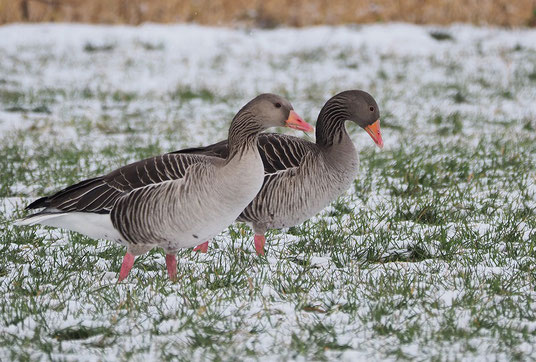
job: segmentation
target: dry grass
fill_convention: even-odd
[[[138,24],[144,22],[196,22],[202,24],[218,25],[241,24],[265,27],[274,27],[279,25],[300,26],[322,24],[365,23],[381,21],[403,21],[417,23],[447,24],[454,22],[462,22],[478,24],[492,24],[504,26],[536,26],[536,0],[375,0],[359,1],[337,0],[256,0],[252,1],[238,0],[211,1],[207,0],[95,0],[88,1],[76,0],[0,0],[0,23],[31,21],[32,22],[53,21],[100,23],[119,23]]]

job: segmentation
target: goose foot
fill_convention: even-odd
[[[264,245],[266,240],[264,235],[255,234],[254,238],[254,242],[257,255],[263,255],[265,254],[264,249]]]
[[[120,282],[125,279],[128,275],[134,263],[135,257],[134,255],[127,252],[124,257],[120,271],[118,282]]]
[[[208,249],[208,241],[205,242],[197,246],[192,250],[196,251],[200,251],[202,253],[207,253]]]
[[[177,276],[177,266],[176,255],[174,254],[166,254],[165,258],[166,262],[167,269],[168,275],[171,281],[175,281]]]

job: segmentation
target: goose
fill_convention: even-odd
[[[316,143],[299,138],[281,134],[267,133],[260,135],[258,146],[264,166],[265,177],[263,185],[259,193],[243,211],[237,220],[251,224],[253,228],[255,249],[258,255],[264,255],[265,233],[268,229],[279,229],[298,225],[318,213],[349,188],[358,172],[359,160],[355,147],[346,130],[345,121],[354,122],[368,133],[378,147],[383,148],[383,141],[380,129],[380,113],[378,105],[371,95],[361,90],[348,90],[335,95],[325,103],[318,116],[316,127]],[[206,155],[216,157],[227,157],[229,150],[229,144],[226,140],[209,146],[178,150],[174,154]],[[208,240],[193,249],[202,252],[207,252]]]
[[[229,128],[227,155],[223,158],[199,154],[165,154],[135,162],[104,175],[79,182],[52,195],[41,198],[28,205],[26,209],[45,209],[17,221],[18,225],[44,225],[72,230],[96,239],[107,239],[125,245],[127,250],[123,259],[118,282],[127,278],[136,257],[156,247],[164,248],[167,271],[170,279],[175,281],[177,273],[176,254],[180,248],[189,248],[215,236],[234,221],[260,190],[264,176],[264,169],[257,145],[259,133],[269,127],[284,126],[305,131],[314,130],[294,110],[289,101],[280,96],[272,94],[261,94],[245,105],[234,117]]]

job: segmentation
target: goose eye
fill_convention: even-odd
[[[281,108],[281,104],[280,103],[276,103],[275,106],[277,108]]]
[[[369,109],[372,113],[374,111],[374,107],[372,106],[370,106]]]

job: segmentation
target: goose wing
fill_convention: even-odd
[[[188,168],[197,163],[207,160],[207,156],[187,154],[166,154],[149,158],[122,167],[106,175],[85,180],[64,189],[52,195],[43,197],[28,205],[26,209],[32,209],[45,208],[51,211],[71,212],[76,211],[80,212],[109,213],[117,200],[130,191],[170,180],[174,180],[183,178]]]
[[[215,168],[213,163],[200,161],[191,165],[187,170],[182,178],[169,179],[161,182],[149,184],[135,189],[118,197],[110,213],[112,224],[129,243],[136,244],[169,244],[169,230],[174,230],[174,226],[181,225],[180,230],[187,230],[191,221],[191,216],[203,214],[200,199],[203,194],[203,181],[213,179],[215,175]],[[176,213],[176,207],[179,203],[189,207],[186,213]],[[183,196],[187,197],[186,201]]]

